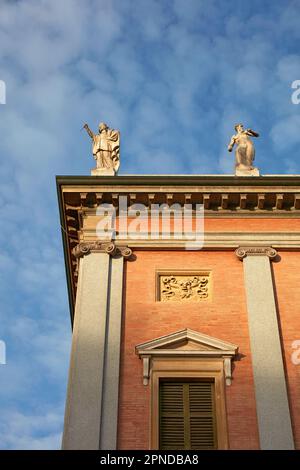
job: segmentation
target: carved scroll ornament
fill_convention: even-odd
[[[204,300],[209,297],[209,275],[196,275],[192,276],[184,275],[171,275],[169,276],[160,276],[160,289],[159,296],[161,301],[183,301],[188,300],[195,301]]]

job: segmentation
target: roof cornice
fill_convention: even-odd
[[[65,185],[78,185],[89,186],[108,185],[115,186],[134,185],[138,186],[147,185],[162,185],[169,186],[173,185],[184,186],[195,185],[200,186],[205,185],[220,186],[229,185],[234,187],[239,186],[300,186],[300,175],[269,175],[254,177],[255,176],[245,177],[240,177],[232,175],[131,175],[109,176],[75,176],[68,175],[64,176],[56,176],[58,186]]]

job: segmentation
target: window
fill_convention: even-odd
[[[192,450],[217,449],[215,408],[214,399],[214,381],[160,381],[159,388],[159,448],[162,450],[174,450],[179,449]]]
[[[238,346],[189,329],[184,329],[137,345],[135,349],[136,353],[143,361],[142,375],[144,386],[150,386],[151,427],[149,435],[149,449],[228,449],[225,395],[225,386],[230,386],[232,379],[232,370],[231,363],[238,352]]]

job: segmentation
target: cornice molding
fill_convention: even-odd
[[[236,249],[242,246],[271,246],[277,249],[292,250],[300,250],[300,231],[290,232],[246,232],[218,231],[210,232],[204,231],[203,250],[219,249],[218,250]],[[183,236],[176,239],[174,233],[169,239],[162,237],[162,233],[157,234],[156,239],[145,236],[140,238],[135,239],[118,237],[118,232],[115,241],[117,245],[125,245],[133,249],[144,249],[148,250],[155,249],[163,250],[186,249],[186,241]],[[86,229],[84,232],[84,240],[87,242],[95,240],[95,229]]]
[[[288,213],[289,217],[300,217],[300,187],[283,187],[251,186],[231,186],[207,185],[197,186],[189,184],[185,186],[168,186],[163,184],[159,186],[145,186],[141,185],[125,186],[111,186],[105,185],[96,187],[74,186],[63,185],[61,188],[63,196],[65,211],[82,211],[87,214],[96,212],[98,207],[104,204],[111,204],[118,213],[120,207],[125,206],[125,210],[134,209],[134,204],[142,204],[149,214],[152,209],[156,211],[160,208],[170,207],[172,212],[175,203],[182,208],[187,207],[194,211],[199,209],[199,205],[203,205],[206,216],[212,217],[216,216],[235,217],[260,216],[285,217]]]
[[[78,185],[99,187],[104,185],[115,186],[134,185],[138,186],[149,185],[164,185],[168,186],[173,185],[185,186],[194,185],[198,186],[207,185],[211,185],[222,186],[226,184],[233,186],[277,186],[281,185],[288,186],[296,186],[300,187],[300,175],[267,175],[255,177],[254,176],[246,177],[240,177],[233,175],[136,175],[101,176],[84,176],[60,175],[56,177],[57,186],[68,185],[66,186]]]
[[[250,246],[246,247],[240,247],[236,250],[235,251],[236,256],[241,260],[248,256],[266,256],[270,258],[271,260],[276,258],[277,254],[277,252],[274,248],[270,247],[254,246]]]

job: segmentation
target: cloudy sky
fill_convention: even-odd
[[[88,175],[93,164],[88,136],[80,130],[85,121],[95,130],[100,120],[121,131],[121,174],[148,174],[169,173],[220,174],[233,172],[233,156],[226,149],[236,123],[240,121],[262,134],[256,142],[256,163],[263,174],[300,173],[300,106],[292,103],[292,82],[300,79],[300,0],[0,0],[0,79],[6,84],[6,104],[0,104],[0,209],[1,213],[0,288],[0,340],[5,341],[7,350],[7,364],[0,367],[0,449],[54,449],[60,447],[71,333],[54,175]]]

